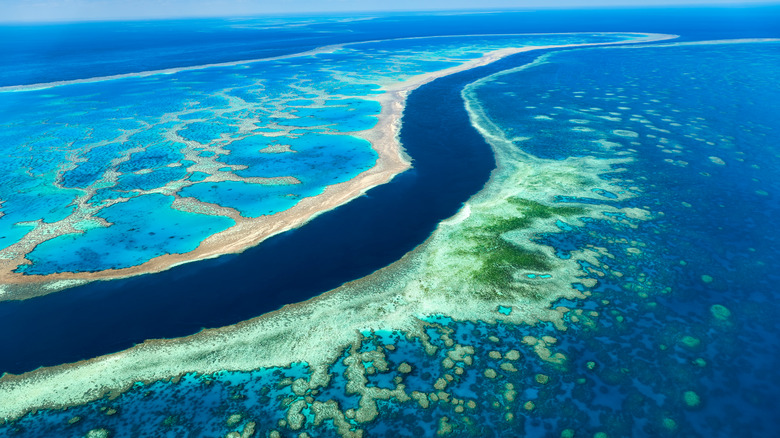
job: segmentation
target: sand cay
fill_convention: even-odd
[[[107,280],[163,271],[180,264],[243,251],[274,235],[300,226],[318,215],[354,199],[373,187],[389,182],[392,178],[411,166],[397,137],[407,95],[416,88],[437,78],[488,64],[513,54],[543,49],[618,44],[627,43],[623,42],[518,47],[496,50],[455,67],[412,77],[402,82],[384,86],[381,94],[369,97],[379,102],[381,109],[376,126],[369,130],[349,134],[368,140],[377,154],[375,166],[361,173],[351,180],[327,187],[322,194],[303,199],[290,209],[272,215],[255,218],[246,218],[234,213],[228,215],[237,223],[233,227],[208,237],[193,251],[181,254],[168,254],[157,257],[137,266],[93,272],[61,273],[45,275],[27,275],[11,272],[17,265],[25,260],[22,256],[9,260],[0,260],[0,300],[24,299],[47,294],[95,280]],[[236,65],[332,52],[344,46],[329,46],[300,54],[273,58],[140,73],[135,75],[169,74],[193,69]],[[134,75],[119,75],[110,77],[16,87],[15,90],[31,89],[85,82],[118,79]],[[676,36],[659,34],[637,34],[642,36],[627,42],[632,43],[643,43],[670,39]],[[343,45],[347,46],[371,43],[370,41]]]
[[[532,215],[536,204],[557,193],[586,196],[594,186],[610,189],[610,183],[595,176],[606,172],[621,160],[601,160],[585,157],[551,163],[523,155],[524,162],[515,168],[499,156],[499,163],[507,181],[491,180],[492,186],[469,202],[468,211],[441,225],[434,236],[400,261],[363,280],[359,280],[300,304],[289,305],[278,311],[229,327],[204,331],[196,335],[174,340],[152,340],[125,351],[77,363],[41,369],[18,376],[7,375],[0,379],[0,398],[11,401],[0,406],[0,418],[12,419],[36,409],[67,406],[97,399],[106,394],[119,394],[136,383],[175,378],[188,373],[211,373],[222,370],[247,370],[306,362],[314,369],[311,385],[327,381],[326,366],[337,358],[342,347],[355,342],[356,334],[373,330],[399,330],[424,339],[425,333],[421,316],[442,313],[460,319],[494,321],[498,318],[515,323],[550,322],[563,330],[562,315],[569,309],[548,307],[550,302],[562,297],[573,299],[582,298],[582,294],[571,288],[572,279],[580,278],[578,259],[598,263],[593,254],[581,253],[567,261],[556,261],[551,270],[557,274],[541,286],[548,295],[540,304],[510,295],[478,301],[461,291],[471,285],[442,272],[468,272],[478,266],[474,259],[452,256],[447,251],[458,249],[461,227],[477,227],[494,218],[497,204],[506,213]],[[290,213],[290,223],[275,228],[271,225],[249,238],[220,242],[238,251],[279,230],[302,224],[311,216],[354,198],[369,188],[386,181],[410,166],[403,156],[397,136],[405,98],[411,90],[436,78],[490,63],[514,53],[549,48],[544,46],[500,50],[458,67],[413,78],[379,96],[383,111],[377,128],[364,134],[387,161],[352,181],[332,187],[321,197],[312,198],[307,216]],[[480,127],[499,155],[501,146],[512,143]],[[509,315],[496,314],[496,302],[512,302],[516,310]],[[555,230],[554,221],[533,224],[533,232]],[[508,201],[519,194],[534,197],[519,207]],[[584,213],[611,220],[601,212],[610,209],[600,205]],[[554,260],[551,247],[529,244]],[[652,35],[637,41],[645,42],[673,38],[667,35]],[[478,109],[470,108],[474,123],[483,124]],[[642,219],[642,211],[621,211],[625,215]],[[553,218],[571,213],[553,209],[548,212]],[[429,295],[422,283],[441,293]]]

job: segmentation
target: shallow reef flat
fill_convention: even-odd
[[[179,339],[150,341],[118,354],[0,379],[0,396],[12,402],[0,405],[1,434],[106,435],[199,433],[212,436],[509,436],[738,436],[748,427],[753,436],[772,432],[776,422],[767,410],[779,389],[775,366],[778,328],[773,286],[777,280],[777,233],[770,232],[778,207],[777,148],[770,142],[778,128],[777,87],[778,42],[733,41],[728,44],[675,44],[561,51],[477,81],[462,91],[472,124],[492,146],[498,165],[487,185],[416,250],[379,272],[312,299],[240,324]]]
[[[410,167],[396,137],[406,95],[411,90],[439,76],[482,65],[529,48],[583,44],[655,41],[669,35],[608,34],[554,34],[424,38],[356,43],[269,59],[3,88],[1,177],[0,188],[0,300],[28,298],[97,279],[110,279],[163,270],[185,262],[241,251],[272,235],[299,226],[317,214],[344,203]]]

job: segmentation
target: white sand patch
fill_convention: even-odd
[[[638,138],[639,134],[633,131],[627,130],[613,130],[612,133],[618,136],[629,138]]]
[[[448,219],[441,221],[441,224],[449,226],[456,225],[461,223],[465,220],[468,219],[471,214],[471,209],[469,203],[464,203],[464,205],[455,215]]]
[[[44,288],[48,290],[60,290],[84,284],[89,281],[83,280],[79,280],[73,279],[71,280],[61,280],[49,283],[43,285]]]

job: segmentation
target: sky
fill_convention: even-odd
[[[730,4],[745,5],[778,4],[780,0],[0,0],[0,22],[60,21],[82,21],[116,19],[139,19],[258,15],[292,13],[296,14],[329,12],[334,13],[365,11],[399,11],[538,8],[560,7],[564,8],[624,6],[654,6],[708,4]]]

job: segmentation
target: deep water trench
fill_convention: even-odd
[[[414,91],[408,98],[400,138],[413,162],[413,168],[351,202],[316,218],[303,227],[275,236],[241,254],[185,264],[161,273],[144,275],[122,280],[102,281],[23,301],[0,302],[0,372],[21,373],[37,368],[88,359],[128,348],[147,339],[180,337],[195,333],[205,327],[212,328],[234,324],[280,308],[284,305],[303,301],[352,280],[358,279],[394,262],[425,240],[440,221],[454,214],[466,200],[484,186],[495,164],[489,145],[471,125],[460,94],[463,87],[484,76],[530,62],[544,52],[538,51],[515,55],[492,64],[438,79]]]

